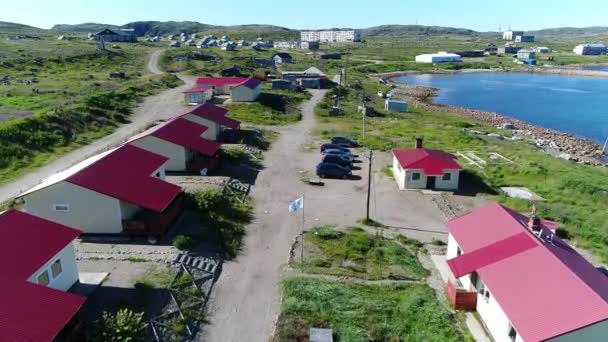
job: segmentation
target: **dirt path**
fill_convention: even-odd
[[[84,159],[116,146],[123,142],[133,135],[145,129],[147,125],[157,120],[170,118],[184,109],[181,104],[182,92],[194,84],[194,78],[186,76],[178,75],[186,84],[174,89],[169,89],[153,96],[148,97],[135,109],[130,117],[131,122],[120,127],[111,134],[66,154],[37,169],[30,172],[8,183],[0,185],[0,203],[7,201],[37,184],[42,180],[79,162]],[[158,60],[163,50],[157,50],[151,54],[148,64],[148,72],[155,74],[163,74],[158,65]]]
[[[252,196],[256,205],[255,221],[248,227],[243,250],[236,261],[225,263],[213,296],[209,315],[211,322],[203,339],[207,341],[266,341],[272,334],[279,311],[280,301],[279,280],[289,258],[291,244],[300,231],[299,218],[288,214],[288,202],[300,196],[306,186],[299,178],[297,163],[302,160],[301,146],[307,142],[310,132],[314,126],[314,107],[324,97],[325,90],[311,90],[313,97],[302,105],[303,119],[297,124],[280,129],[280,137],[266,155],[264,161],[266,167],[260,174],[252,191]]]

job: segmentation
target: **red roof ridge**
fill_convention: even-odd
[[[443,175],[446,170],[462,170],[463,168],[455,161],[456,157],[452,154],[438,149],[417,148],[413,149],[394,149],[391,151],[403,169],[422,169],[428,175]]]

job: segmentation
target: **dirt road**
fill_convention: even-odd
[[[279,311],[280,298],[278,286],[282,270],[289,257],[291,243],[300,230],[299,218],[288,213],[288,202],[298,197],[302,192],[305,185],[299,180],[297,164],[302,157],[300,151],[314,125],[314,107],[323,98],[325,91],[315,90],[312,99],[302,104],[303,119],[297,124],[280,129],[281,135],[264,158],[266,168],[260,173],[252,192],[252,196],[256,204],[255,220],[248,228],[243,251],[236,261],[224,264],[223,271],[214,291],[210,312],[211,321],[204,340],[211,341],[266,341],[273,332],[273,327]]]
[[[181,105],[182,91],[194,85],[194,78],[178,75],[186,84],[174,89],[170,89],[156,95],[148,97],[136,108],[130,118],[131,122],[120,127],[113,133],[90,144],[77,149],[62,156],[41,167],[10,182],[0,185],[0,203],[10,200],[22,192],[36,185],[42,180],[79,162],[84,159],[116,146],[123,142],[133,135],[144,129],[148,124],[158,120],[170,118],[184,109]],[[157,62],[163,50],[158,50],[151,54],[147,65],[149,73],[156,74],[162,74]]]

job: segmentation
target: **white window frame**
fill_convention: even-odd
[[[53,204],[52,207],[53,211],[58,212],[70,212],[70,206],[69,204],[65,204],[57,203],[58,204]],[[60,209],[61,207],[65,207],[65,209]]]
[[[420,172],[412,172],[411,179],[413,181],[418,181],[422,179],[422,173]],[[416,175],[418,175],[418,178],[416,179],[413,177]]]
[[[37,284],[39,284],[38,280],[41,275],[46,274],[49,280],[49,283],[44,286],[49,286],[56,280],[61,277],[64,272],[63,265],[61,258],[57,258],[50,263],[48,267],[47,267],[42,271],[36,275],[35,279]],[[52,266],[59,261],[59,264],[61,268],[60,273],[55,276],[53,275]]]

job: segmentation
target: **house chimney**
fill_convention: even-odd
[[[416,142],[415,147],[417,149],[422,149],[423,147],[423,138],[419,137],[420,138],[416,138]]]
[[[539,216],[538,218],[537,211],[535,205],[532,205],[531,210],[531,214],[528,223],[528,228],[534,232],[539,231],[541,228],[541,220]]]

